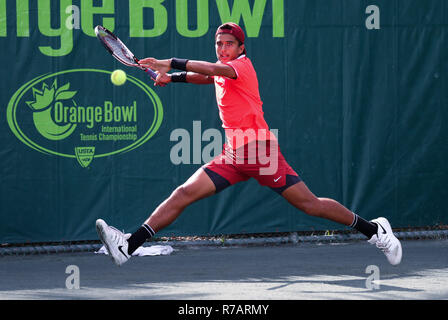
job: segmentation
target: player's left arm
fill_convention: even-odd
[[[192,60],[188,60],[185,65],[185,71],[188,71],[208,76],[222,76],[227,77],[232,79],[236,79],[237,75],[234,69],[230,66],[226,64],[218,63],[214,63],[203,61]],[[148,58],[140,60],[140,64],[145,67],[157,70],[161,74],[165,74],[171,70],[172,63],[172,59],[168,59],[160,60],[153,58]]]

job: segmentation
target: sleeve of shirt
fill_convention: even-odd
[[[236,81],[239,80],[244,79],[245,73],[245,64],[242,59],[236,59],[225,63],[230,66],[234,69],[234,70],[237,76],[237,78],[235,79],[231,79]]]

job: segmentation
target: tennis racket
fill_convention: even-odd
[[[109,53],[116,59],[123,64],[127,66],[136,67],[144,71],[148,74],[155,80],[157,78],[157,74],[152,70],[148,68],[141,66],[138,60],[134,55],[124,44],[119,38],[110,31],[104,27],[99,25],[95,27],[95,32],[97,37]]]

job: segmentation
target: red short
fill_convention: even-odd
[[[216,185],[216,192],[221,191],[228,186],[253,178],[257,180],[260,185],[269,187],[280,194],[287,188],[296,183],[301,181],[298,175],[285,160],[276,141],[269,140],[265,141],[254,141],[235,150],[224,145],[222,153],[209,162],[202,167]]]

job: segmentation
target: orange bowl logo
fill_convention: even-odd
[[[93,159],[115,155],[136,149],[153,137],[160,127],[163,119],[163,107],[160,99],[154,91],[145,83],[129,75],[125,85],[118,87],[112,85],[110,81],[111,72],[97,69],[73,69],[50,74],[41,75],[25,84],[14,93],[7,107],[7,121],[11,130],[18,139],[30,148],[45,154],[76,159],[82,167],[88,167]]]

